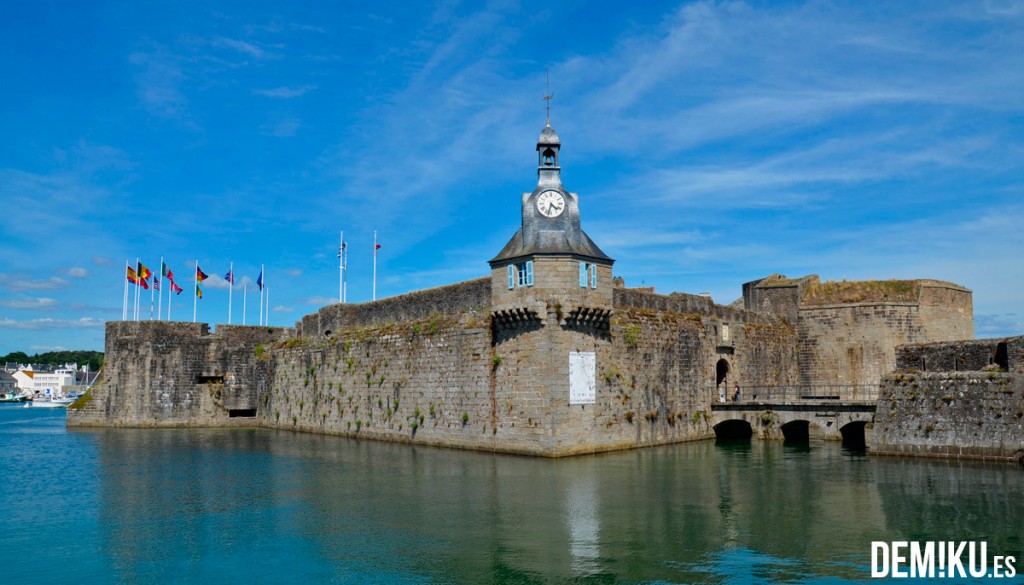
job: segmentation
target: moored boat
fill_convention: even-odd
[[[0,395],[0,404],[5,403],[21,403],[26,402],[30,400],[30,396],[24,393],[2,392]]]

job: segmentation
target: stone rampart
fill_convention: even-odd
[[[940,373],[898,373],[884,376],[875,416],[872,454],[1017,461],[1024,457],[1024,379],[1018,374],[991,372],[944,372]]]
[[[968,289],[940,281],[921,280],[917,281],[869,281],[861,283],[824,283],[812,291],[821,295],[813,301],[800,306],[797,325],[800,339],[800,365],[802,382],[806,384],[877,384],[883,375],[897,368],[894,347],[905,344],[934,342],[973,337],[973,321],[971,293]],[[828,304],[831,295],[836,298],[854,298],[863,294],[871,301]],[[876,300],[887,295],[899,300]],[[828,286],[833,286],[837,289],[830,292]]]
[[[1011,338],[968,340],[905,345],[896,349],[896,370],[903,372],[916,371],[977,371],[985,369],[1024,373],[1024,336]]]
[[[485,311],[469,310],[398,322],[384,322],[338,329],[329,335],[299,336],[277,344],[273,352],[263,357],[274,373],[272,383],[262,395],[258,420],[262,426],[401,442],[411,442],[480,449],[497,449],[492,416],[495,403],[491,391],[492,370],[489,317]]]
[[[544,314],[523,323],[494,322],[491,313],[472,307],[453,313],[421,311],[423,318],[345,327],[316,335],[304,335],[280,342],[264,357],[273,373],[273,382],[261,399],[258,420],[262,426],[385,440],[548,456],[560,456],[676,442],[712,437],[709,404],[715,393],[716,358],[728,360],[730,370],[753,383],[793,383],[797,374],[794,364],[796,330],[782,321],[742,320],[753,313],[711,305],[701,297],[626,295],[634,303],[616,308],[608,329],[577,321],[555,302]],[[569,352],[590,350],[597,354],[595,403],[569,405]],[[710,325],[728,317],[733,323],[730,341],[722,343],[721,330]],[[703,314],[636,307],[638,297],[648,306],[700,309]]]
[[[715,304],[710,298],[701,296],[682,293],[673,293],[669,295],[664,295],[635,289],[617,288],[613,292],[613,306],[618,307],[628,307],[704,315],[739,322],[754,319],[763,319],[752,312],[723,305]]]
[[[216,334],[211,334],[207,324],[159,321],[107,322],[106,333],[105,362],[101,380],[95,384],[88,399],[68,412],[68,426],[122,426],[145,427],[170,426],[223,426],[235,424],[253,424],[257,406],[257,391],[266,385],[268,372],[255,357],[273,342],[288,335],[288,329],[250,326],[218,325]]]
[[[434,313],[449,315],[468,310],[489,308],[491,304],[491,278],[481,278],[455,284],[409,293],[362,304],[335,304],[324,307],[317,312],[306,316],[297,324],[297,334],[307,336],[325,336],[346,328],[383,323],[409,321],[428,318]]]

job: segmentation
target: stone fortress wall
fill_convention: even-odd
[[[744,303],[748,309],[765,311],[784,317],[796,326],[799,334],[799,364],[801,385],[875,385],[896,366],[894,348],[898,345],[973,338],[973,312],[971,291],[955,284],[932,280],[915,280],[822,282],[814,275],[796,279],[774,275],[744,285]]]
[[[822,283],[815,275],[794,279],[774,275],[744,284],[742,301],[723,307],[702,296],[628,289],[613,279],[613,262],[581,228],[579,196],[562,186],[559,136],[548,123],[538,138],[538,186],[521,197],[522,225],[490,263],[491,276],[363,304],[333,304],[302,318],[293,329],[219,325],[211,335],[208,325],[154,321],[108,323],[103,380],[67,414],[69,426],[203,426],[250,425],[396,441],[557,457],[713,437],[711,408],[736,387],[755,389],[812,385],[873,385],[894,366],[893,350],[899,344],[939,341],[973,336],[971,292],[954,284],[928,280]]]
[[[897,371],[884,377],[875,419],[873,454],[981,459],[1024,462],[1024,337],[1001,338],[908,345],[897,348]]]
[[[864,304],[793,305],[798,316],[797,326],[779,315],[715,304],[708,297],[677,293],[667,295],[616,286],[604,292],[611,300],[606,322],[592,323],[571,308],[581,299],[537,287],[535,316],[514,317],[492,309],[492,279],[484,278],[358,305],[331,305],[303,318],[294,329],[219,325],[213,335],[206,324],[169,322],[115,322],[107,325],[107,365],[89,403],[68,413],[71,426],[200,426],[251,425],[394,441],[551,456],[627,448],[714,437],[709,415],[720,381],[729,393],[737,381],[743,387],[786,386],[810,382],[833,383],[833,378],[816,379],[813,368],[804,367],[806,321],[800,320],[806,309],[818,323],[826,311],[856,316],[849,333],[882,327],[868,340],[876,348],[901,337],[907,322],[876,312],[862,314]],[[597,357],[596,398],[594,404],[568,405],[569,351],[593,351]],[[830,328],[837,341],[829,346],[827,328],[816,334],[817,352],[842,353],[855,338],[841,335],[844,321],[834,317]]]
[[[795,330],[783,321],[712,303],[709,299],[691,295],[668,296],[615,288],[613,317],[607,329],[570,342],[559,335],[580,326],[554,310],[546,318],[555,335],[536,337],[517,327],[500,324],[480,301],[490,294],[490,279],[480,279],[378,301],[386,310],[372,311],[373,304],[331,306],[305,318],[293,329],[218,325],[216,335],[204,324],[155,322],[118,322],[107,324],[107,366],[90,402],[69,412],[69,425],[158,427],[245,425],[475,449],[556,456],[714,437],[707,413],[713,399],[717,360],[726,360],[739,376],[784,382],[796,380],[796,368],[778,369],[795,357]],[[564,383],[559,396],[550,394],[550,379],[567,379],[569,349],[597,351],[596,403],[569,407]],[[730,339],[723,342],[723,323],[731,325]]]
[[[267,387],[272,372],[256,357],[274,341],[287,337],[291,333],[285,328],[219,325],[216,333],[211,333],[208,324],[158,321],[122,322],[106,323],[105,363],[100,376],[85,399],[68,411],[68,425],[73,426],[124,426],[128,427],[183,426],[225,426],[250,424],[258,406],[258,397]]]

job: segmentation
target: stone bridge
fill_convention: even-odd
[[[747,439],[756,434],[758,438],[770,440],[807,441],[811,439],[841,441],[853,447],[863,448],[870,440],[869,424],[873,423],[879,386],[862,386],[797,386],[747,389],[747,396],[725,402],[716,402],[711,405],[711,423],[718,439]]]

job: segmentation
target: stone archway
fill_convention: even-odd
[[[784,441],[788,443],[808,443],[810,439],[810,423],[806,420],[795,420],[782,425],[780,429],[783,433]]]
[[[713,399],[722,402],[727,401],[729,395],[728,382],[728,376],[730,369],[729,362],[723,358],[716,363],[716,370],[715,395]]]
[[[867,421],[853,421],[841,427],[840,431],[842,438],[842,445],[850,449],[861,450],[866,449],[866,438],[865,433]]]
[[[721,422],[713,427],[716,436],[716,440],[721,442],[736,441],[749,441],[753,435],[753,429],[748,421],[736,419],[731,419]]]

